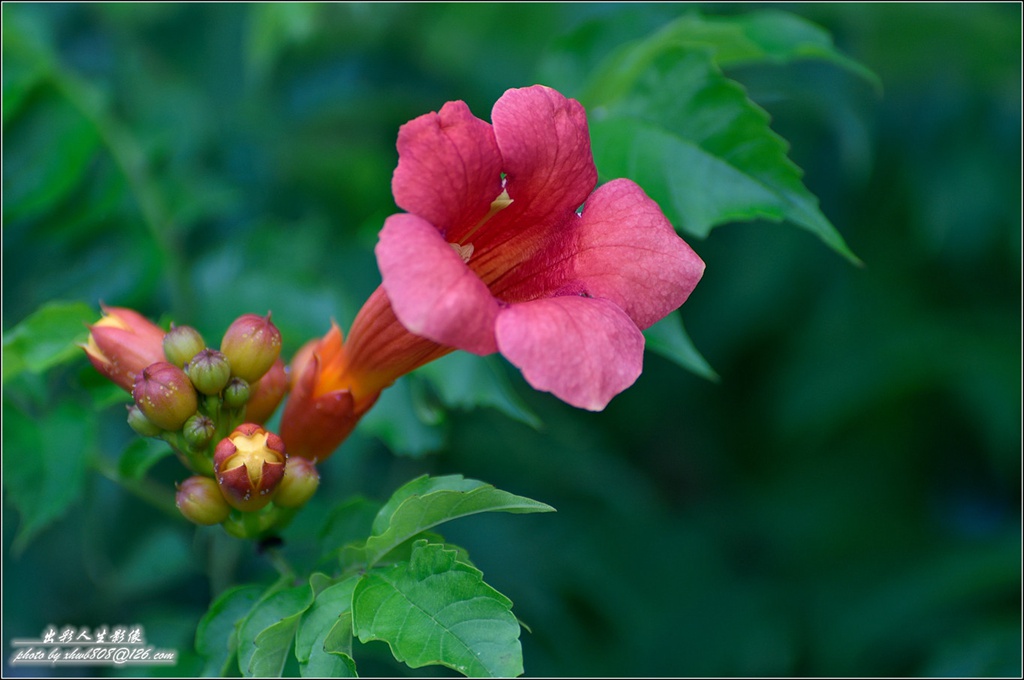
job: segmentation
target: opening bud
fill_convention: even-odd
[[[313,462],[305,458],[297,457],[290,457],[287,462],[284,476],[274,497],[274,505],[285,508],[298,508],[303,506],[314,496],[319,484],[319,474]]]
[[[132,392],[133,399],[145,416],[154,424],[164,430],[175,431],[181,428],[185,421],[197,411],[198,406],[196,393],[188,377],[182,369],[166,362],[157,362],[143,369],[136,379]]]
[[[163,432],[160,428],[147,418],[137,405],[133,404],[128,407],[128,423],[133,430],[142,437],[154,437],[158,436]]]
[[[226,356],[219,351],[207,348],[201,350],[193,356],[188,365],[187,373],[192,383],[199,392],[208,395],[215,395],[221,392],[227,385],[231,376],[231,367]]]
[[[103,307],[104,317],[89,327],[90,334],[85,344],[81,345],[94,367],[102,374],[125,390],[131,392],[138,374],[148,365],[164,360],[162,341],[165,333],[161,328],[138,313],[127,308]]]
[[[242,315],[231,324],[225,333],[220,349],[227,357],[231,366],[232,374],[252,383],[260,379],[271,367],[278,358],[281,350],[281,335],[278,329],[274,326],[269,314],[265,318],[255,314]]]
[[[202,414],[196,413],[185,421],[183,428],[183,436],[187,443],[195,450],[200,450],[205,448],[212,440],[216,432],[216,427],[214,421],[208,417]]]
[[[229,408],[236,409],[240,408],[247,403],[251,395],[251,389],[248,382],[238,377],[233,377],[229,381],[224,390],[224,402]]]
[[[283,443],[278,436],[255,424],[247,423],[236,428],[230,435],[219,442],[214,453],[214,469],[221,492],[230,505],[244,512],[256,511],[267,505],[274,496],[284,476],[286,457]]]
[[[179,485],[176,495],[176,505],[182,515],[195,524],[204,525],[212,525],[221,523],[228,518],[231,508],[220,491],[216,482],[212,478],[200,476],[194,476],[187,479]]]
[[[172,326],[171,330],[163,337],[163,350],[168,362],[180,367],[184,367],[202,350],[206,348],[206,344],[197,330],[189,326]]]

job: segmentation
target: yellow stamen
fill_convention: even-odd
[[[460,243],[464,244],[490,219],[501,210],[509,206],[514,201],[509,196],[507,189],[503,188],[502,192],[498,196],[491,204],[489,212],[461,239]],[[468,261],[468,256],[464,256],[464,261]]]

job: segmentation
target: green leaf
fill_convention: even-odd
[[[356,677],[356,669],[352,654],[352,629],[351,608],[352,594],[359,576],[352,576],[326,588],[319,593],[311,606],[302,616],[295,638],[295,654],[299,664],[300,674],[304,677]]]
[[[87,324],[95,321],[99,314],[88,305],[80,302],[48,302],[3,335],[3,370],[2,379],[4,383],[23,371],[41,373],[63,362],[83,356],[83,352],[76,343],[85,341],[88,336]]]
[[[770,129],[768,114],[749,99],[739,84],[723,76],[707,51],[695,51],[672,46],[645,57],[640,70],[635,63],[623,63],[619,79],[628,79],[629,95],[604,104],[609,114],[594,127],[594,153],[599,168],[610,177],[639,171],[638,183],[651,185],[651,197],[658,201],[674,223],[693,235],[705,236],[713,227],[731,221],[764,218],[775,220],[786,219],[808,230],[853,262],[860,263],[818,207],[817,199],[802,184],[802,171],[787,157],[788,143]],[[654,185],[647,173],[666,177],[661,186]],[[637,147],[624,149],[619,145],[632,143]]]
[[[410,561],[369,572],[360,580],[353,594],[353,620],[356,634],[363,643],[379,639],[387,643],[396,659],[416,668],[428,665],[444,665],[468,676],[513,677],[523,673],[519,623],[511,612],[511,601],[483,582],[481,571],[457,561],[455,552],[425,541],[417,541]]]
[[[695,13],[684,16],[668,24],[647,38],[621,47],[594,72],[585,97],[606,100],[620,96],[640,74],[647,62],[660,53],[678,48],[707,53],[719,68],[760,64],[784,65],[803,60],[825,61],[861,77],[878,89],[882,88],[880,80],[871,70],[837,51],[827,31],[801,17],[780,10],[768,10],[731,16],[708,17]]]
[[[259,632],[253,642],[254,650],[244,673],[248,677],[281,677],[288,657],[288,653],[298,628],[300,615],[296,614],[285,618]]]
[[[709,380],[718,381],[719,376],[698,351],[686,332],[679,314],[671,314],[644,331],[647,344],[647,348],[667,358],[683,368]]]
[[[716,52],[716,62],[724,68],[755,63],[769,63],[784,64],[811,59],[828,62],[860,77],[880,91],[883,85],[877,74],[862,64],[844,55],[837,50],[829,33],[821,27],[797,15],[777,10],[765,10],[726,17],[701,17],[696,20],[707,25],[725,28],[736,28],[746,43],[743,50],[729,54],[720,49]],[[673,29],[685,34],[685,21],[681,21],[679,26]]]
[[[151,438],[139,438],[132,441],[121,456],[118,465],[118,472],[123,478],[135,480],[141,479],[152,466],[167,456],[172,455],[173,451],[166,442]]]
[[[53,87],[40,87],[41,91],[4,130],[5,141],[3,179],[3,215],[5,221],[40,216],[65,198],[75,188],[90,165],[99,148],[100,136],[93,122]]]
[[[396,490],[385,504],[378,510],[373,522],[371,530],[373,534],[380,534],[388,528],[397,509],[408,499],[415,496],[422,496],[437,491],[445,490],[454,491],[471,491],[488,485],[478,480],[467,479],[460,475],[451,475],[436,477],[423,475],[406,483]]]
[[[802,172],[788,157],[788,144],[770,129],[768,114],[751,101],[738,83],[722,74],[723,67],[753,64],[783,64],[802,59],[826,60],[877,84],[879,79],[869,70],[835,51],[827,32],[809,22],[783,12],[772,11],[735,17],[684,16],[644,39],[616,46],[610,42],[622,33],[599,23],[586,25],[558,44],[546,61],[552,74],[588,73],[585,84],[572,87],[589,110],[594,157],[603,180],[625,176],[635,180],[656,200],[679,230],[702,238],[720,224],[758,219],[786,220],[809,231],[853,263],[860,264],[802,182]],[[574,58],[588,63],[586,68],[571,62]]]
[[[48,71],[47,64],[39,60],[28,59],[12,50],[4,49],[4,60],[2,90],[2,120],[5,129],[26,105],[34,89],[45,80]],[[15,31],[8,29],[5,15],[3,30],[5,43]]]
[[[689,234],[702,238],[706,237],[715,226],[731,222],[762,218],[777,221],[783,219],[785,212],[773,192],[756,179],[728,162],[701,148],[697,143],[641,119],[622,116],[612,116],[593,122],[591,128],[598,167],[609,176],[627,176],[634,180],[654,199],[677,228]]]
[[[41,416],[26,414],[5,400],[3,405],[4,447],[2,459],[4,484],[8,497],[20,515],[20,525],[12,546],[15,553],[20,553],[37,534],[63,515],[82,493],[88,456],[95,441],[95,423],[91,413],[82,407],[68,402],[59,404]]]
[[[399,488],[381,510],[374,523],[374,534],[361,547],[366,564],[371,566],[395,548],[418,534],[444,522],[482,512],[503,512],[516,513],[553,512],[554,508],[546,504],[499,490],[478,480],[464,479],[460,474],[442,477],[420,477]]]
[[[409,560],[416,543],[421,540],[425,540],[429,543],[443,545],[446,550],[456,551],[456,560],[469,566],[476,566],[470,557],[467,549],[447,541],[439,533],[432,531],[423,531],[406,540],[387,553],[387,563],[392,564]]]
[[[454,352],[418,369],[415,375],[426,378],[438,393],[446,406],[464,409],[470,409],[482,406],[490,406],[512,418],[536,428],[541,426],[540,419],[530,410],[514,391],[493,357],[480,357],[464,352]]]
[[[256,604],[240,626],[238,633],[238,652],[239,668],[246,677],[279,677],[283,670],[292,641],[298,628],[301,616],[313,602],[313,591],[308,583],[274,592]]]
[[[216,598],[197,626],[195,644],[196,652],[206,660],[202,676],[225,676],[230,669],[230,662],[237,650],[238,639],[236,635],[236,627],[249,613],[266,589],[266,587],[252,584],[236,586],[225,591]]]
[[[45,29],[37,16],[9,4],[3,7],[2,36],[3,51],[2,118],[5,134],[8,130],[8,126],[30,100],[35,88],[48,79],[53,61],[51,51],[46,44]]]

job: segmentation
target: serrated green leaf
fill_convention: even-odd
[[[518,513],[551,512],[555,509],[544,503],[503,491],[477,480],[466,479],[458,474],[444,477],[420,477],[399,489],[382,509],[374,523],[375,533],[361,547],[366,564],[371,566],[395,548],[416,535],[444,522],[482,512],[503,512]]]
[[[468,676],[513,677],[523,673],[519,623],[511,613],[511,601],[484,582],[480,571],[457,561],[455,552],[446,550],[441,546],[421,541],[416,543],[410,561],[371,571],[360,580],[353,594],[353,619],[355,632],[361,641],[382,640],[388,644],[396,659],[414,668],[430,665],[442,665]]]
[[[95,441],[95,422],[91,413],[79,405],[66,402],[39,416],[25,414],[6,401],[3,405],[4,447],[2,459],[4,484],[8,497],[20,514],[20,524],[12,546],[15,553],[20,553],[37,534],[63,515],[80,496],[84,485],[88,453]]]
[[[254,650],[244,674],[248,677],[281,677],[300,621],[300,615],[296,614],[285,618],[271,625],[259,633],[253,642]]]
[[[212,602],[208,610],[200,620],[196,630],[195,645],[197,653],[206,660],[202,675],[208,677],[224,677],[230,669],[230,662],[236,655],[238,639],[236,633],[236,625],[248,615],[266,589],[266,586],[250,585],[236,586],[225,591]]]
[[[454,352],[418,369],[415,375],[426,379],[435,389],[446,406],[464,409],[470,409],[482,406],[489,406],[516,420],[536,428],[541,426],[540,419],[528,408],[513,390],[509,382],[499,368],[494,357],[480,357],[464,352]]]
[[[604,112],[592,124],[594,155],[599,168],[606,177],[633,176],[663,208],[671,221],[688,233],[704,237],[713,227],[733,221],[763,218],[774,220],[786,219],[812,232],[835,251],[860,264],[836,230],[818,208],[817,199],[802,185],[802,172],[787,156],[788,144],[769,128],[769,115],[749,99],[740,85],[723,75],[708,52],[671,45],[659,50],[646,50],[624,56],[611,85],[602,90]]]
[[[594,142],[594,152],[600,168],[610,176],[628,176],[638,183],[655,200],[677,228],[702,239],[715,227],[729,222],[762,218],[778,221],[784,218],[784,211],[777,198],[767,187],[727,162],[702,149],[695,143],[640,119],[615,116],[598,120],[591,125]]]
[[[605,19],[584,24],[576,32],[557,42],[542,66],[566,92],[574,92],[589,110],[595,159],[603,180],[623,176],[637,180],[682,231],[702,237],[718,225],[761,218],[776,221],[787,220],[817,235],[823,242],[855,264],[861,264],[819,209],[816,198],[803,186],[800,170],[787,158],[788,144],[770,130],[768,115],[748,99],[742,87],[722,74],[722,67],[755,64],[784,64],[807,59],[824,60],[847,70],[878,86],[878,78],[869,69],[837,52],[827,32],[802,18],[773,10],[728,17],[706,17],[690,12],[643,39],[621,44],[624,32]]]
[[[446,541],[443,536],[436,532],[426,531],[417,534],[403,542],[387,553],[387,563],[395,563],[410,560],[414,544],[424,539],[429,543],[443,545],[445,549],[455,551],[457,560],[469,566],[475,566],[466,549]]]
[[[152,466],[167,456],[172,455],[173,451],[166,442],[151,438],[140,438],[132,441],[121,455],[118,464],[118,472],[123,478],[135,480],[141,479]]]
[[[238,654],[239,668],[246,677],[279,677],[283,669],[302,614],[313,603],[313,594],[309,583],[276,591],[256,604],[238,629]]]
[[[647,342],[647,348],[667,358],[683,368],[712,381],[719,381],[719,376],[697,350],[686,332],[679,314],[671,314],[643,331]]]
[[[821,60],[842,68],[862,78],[880,91],[882,84],[878,76],[864,65],[844,55],[836,49],[830,34],[823,28],[797,15],[777,10],[765,10],[724,17],[701,17],[704,22],[735,26],[741,30],[744,38],[755,48],[751,51],[730,56],[719,51],[715,58],[721,67],[753,63],[768,62],[780,64],[809,59]]]
[[[336,622],[314,645],[308,662],[300,665],[300,674],[304,677],[358,677],[357,668],[352,655],[352,612],[348,611],[339,616]]]
[[[621,46],[595,70],[584,98],[607,101],[621,96],[640,75],[646,64],[660,53],[678,48],[707,53],[719,68],[757,64],[787,64],[802,60],[824,61],[849,71],[870,83],[877,89],[881,88],[880,80],[870,69],[840,53],[826,30],[801,17],[780,10],[766,10],[730,16],[706,16],[696,13],[686,15],[668,24],[647,38]]]
[[[64,361],[82,356],[84,352],[75,344],[88,338],[87,324],[96,320],[99,314],[89,306],[80,302],[48,302],[3,335],[3,383],[24,370],[36,373],[41,373]]]
[[[358,577],[352,576],[326,588],[317,595],[312,605],[302,616],[295,640],[295,654],[299,664],[300,674],[304,677],[356,677],[356,669],[352,654],[351,599]]]
[[[373,534],[379,534],[386,530],[390,524],[393,516],[400,505],[412,496],[422,496],[435,491],[445,490],[454,491],[470,491],[490,485],[478,480],[467,479],[461,475],[432,476],[426,475],[421,475],[398,488],[378,511],[373,521],[371,529]]]

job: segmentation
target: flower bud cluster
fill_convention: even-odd
[[[130,309],[104,307],[104,317],[90,327],[90,336],[83,346],[90,361],[104,376],[131,393],[133,402],[128,409],[128,423],[138,435],[166,440],[194,475],[177,486],[176,506],[187,519],[201,525],[222,524],[231,534],[252,539],[278,528],[313,496],[320,480],[314,465],[301,457],[289,461],[281,438],[260,426],[272,416],[289,389],[289,377],[280,355],[282,337],[269,315],[244,314],[227,328],[218,349],[208,347],[201,334],[190,326],[174,326],[167,332]]]

